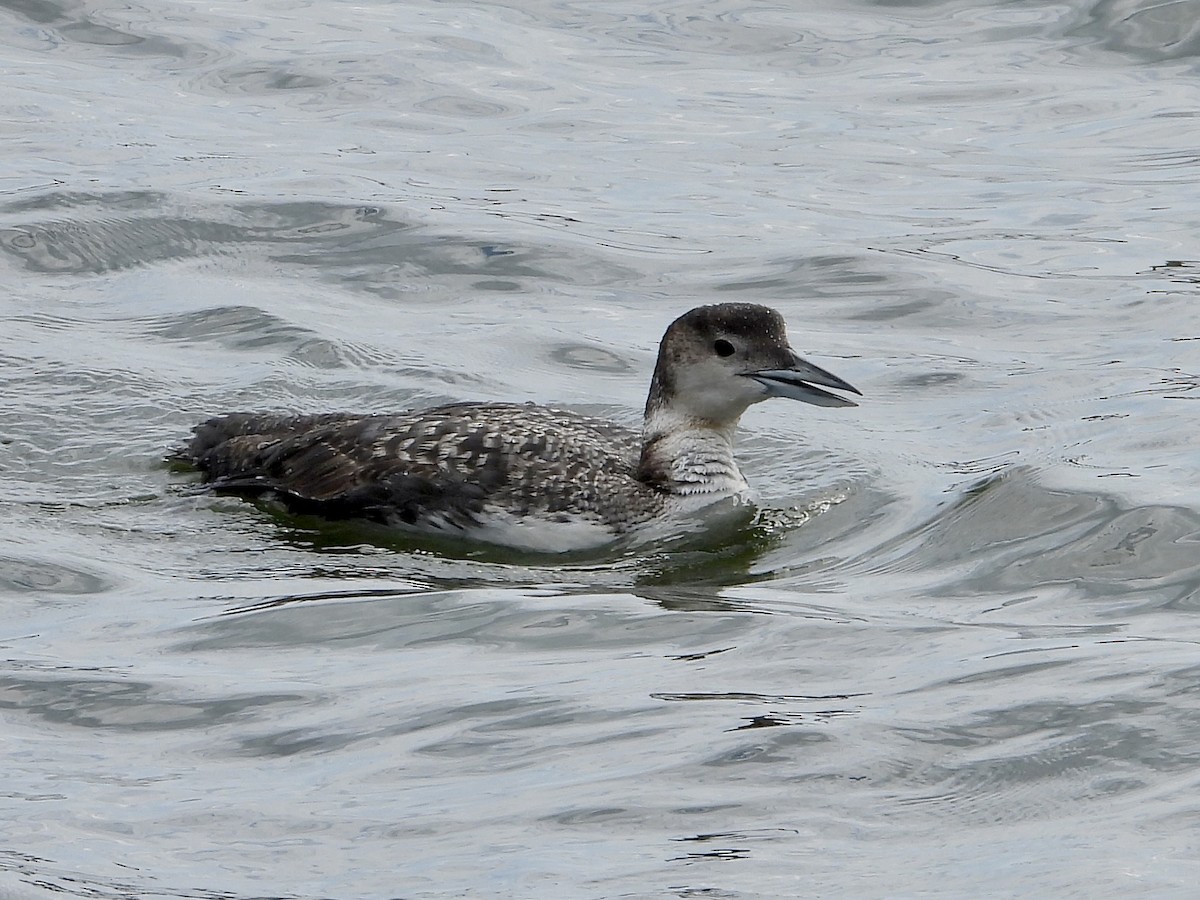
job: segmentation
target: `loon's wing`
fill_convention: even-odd
[[[474,469],[470,479],[439,463],[439,455],[470,453],[473,435],[463,429],[462,416],[431,416],[428,412],[418,415],[394,416],[334,414],[307,416],[236,413],[212,419],[195,428],[195,437],[181,456],[202,471],[206,483],[214,490],[251,496],[271,492],[296,511],[314,513],[331,518],[361,518],[383,522],[415,524],[430,517],[461,527],[473,523],[488,495],[507,479],[503,454],[492,453],[491,458]]]
[[[640,439],[637,433],[610,422],[535,405],[484,403],[460,403],[399,415],[328,414],[315,416],[239,413],[222,416],[201,424],[181,457],[200,469],[211,489],[249,495],[273,492],[293,509],[334,518],[361,518],[441,529],[448,525],[462,529],[478,523],[486,505],[514,516],[587,512],[621,522],[627,517],[623,496],[638,487],[633,479]],[[610,496],[622,501],[604,504],[598,501]]]

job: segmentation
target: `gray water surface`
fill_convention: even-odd
[[[1200,357],[1199,22],[1195,0],[1077,2],[566,3],[298,2],[96,4],[90,0],[0,0],[4,91],[0,98],[0,642],[0,895],[188,898],[1002,896],[1193,896],[1200,873]],[[661,330],[689,306],[727,300],[766,302],[785,314],[796,349],[864,390],[857,410],[763,404],[745,416],[740,454],[763,507],[754,527],[704,545],[558,560],[393,539],[205,495],[164,459],[199,419],[234,408],[386,411],[462,399],[536,400],[637,423]]]

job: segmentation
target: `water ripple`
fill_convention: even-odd
[[[13,592],[17,594],[42,593],[53,595],[71,595],[103,593],[114,585],[107,579],[89,571],[69,566],[64,563],[48,560],[5,556],[0,558],[0,590]]]

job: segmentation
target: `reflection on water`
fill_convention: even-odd
[[[0,249],[19,259],[31,271],[68,274],[100,273],[113,269],[229,252],[245,244],[285,245],[298,242],[310,247],[363,239],[364,232],[387,234],[407,227],[388,219],[377,209],[349,209],[328,204],[279,204],[227,210],[226,221],[198,218],[207,212],[220,214],[220,210],[198,211],[190,217],[168,218],[158,213],[166,198],[135,195],[113,198],[115,208],[134,210],[142,214],[115,219],[105,196],[48,198],[50,208],[66,204],[78,216],[91,206],[108,214],[104,218],[33,223],[0,231]]]
[[[1080,10],[1078,23],[1066,31],[1067,36],[1087,38],[1104,49],[1125,54],[1141,62],[1155,62],[1186,59],[1200,56],[1200,24],[1191,5],[1184,0],[1148,3],[1144,0],[1101,0]]]
[[[1200,34],[1193,3],[1108,0],[1062,5],[941,0],[757,8],[721,4],[265,4],[149,6],[0,1],[8,32],[5,120],[20,123],[0,152],[0,268],[9,276],[0,314],[1,710],[8,773],[0,893],[89,897],[793,896],[1191,894],[1195,880],[1200,484],[1189,400],[1196,399],[1194,66]],[[798,409],[751,410],[738,452],[762,503],[753,521],[698,542],[553,559],[412,539],[201,494],[163,459],[201,417],[229,408],[390,411],[455,399],[537,400],[636,424],[662,328],[683,308],[737,298],[779,307],[800,352],[835,365],[867,395],[852,418]]]

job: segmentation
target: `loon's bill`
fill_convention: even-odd
[[[796,355],[791,367],[786,369],[776,369],[745,373],[745,377],[751,378],[766,388],[770,396],[797,400],[819,406],[830,407],[853,407],[859,405],[853,401],[820,389],[816,385],[842,390],[861,396],[861,392],[847,381]]]

